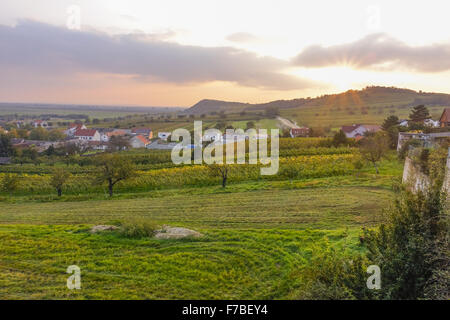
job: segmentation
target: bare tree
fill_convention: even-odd
[[[208,167],[213,175],[218,176],[220,176],[222,179],[222,187],[225,188],[226,186],[228,177],[230,173],[231,169],[230,165],[224,164],[210,164],[212,165],[208,165]]]

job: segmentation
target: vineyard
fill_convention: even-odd
[[[281,138],[280,143],[280,157],[278,174],[266,176],[260,174],[262,164],[252,165],[248,164],[240,165],[229,165],[230,172],[229,183],[237,183],[249,181],[299,179],[346,175],[355,171],[354,163],[358,162],[360,157],[356,148],[352,147],[330,147],[330,139],[320,138],[298,139],[291,139]],[[176,165],[171,162],[171,151],[156,151],[140,150],[142,151],[124,152],[120,153],[121,157],[125,158],[133,163],[137,171],[137,176],[117,184],[116,190],[120,192],[138,192],[185,186],[205,186],[216,185],[220,183],[220,177],[213,174],[207,165]],[[0,175],[0,180],[6,173],[18,177],[17,188],[12,192],[3,191],[4,195],[13,195],[44,194],[53,193],[54,189],[50,183],[50,176],[55,168],[61,168],[72,174],[63,188],[63,194],[103,193],[105,187],[93,184],[92,177],[98,170],[95,165],[95,156],[79,156],[69,158],[42,158],[39,164],[29,164],[3,166]]]

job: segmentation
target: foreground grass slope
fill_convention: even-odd
[[[373,225],[381,220],[380,212],[392,196],[392,192],[384,188],[344,186],[297,189],[292,190],[279,188],[268,190],[240,191],[237,187],[234,192],[196,195],[171,193],[161,197],[73,202],[48,202],[0,203],[0,298],[43,298],[48,299],[61,298],[194,299],[273,299],[287,297],[292,289],[299,285],[293,273],[307,263],[311,256],[329,244],[345,247],[349,250],[361,250],[358,239],[362,226]],[[112,234],[92,234],[88,232],[90,226],[115,220],[125,220],[131,217],[139,217],[176,226],[184,226],[202,232],[205,236],[199,239],[182,240],[128,239]],[[66,289],[65,282],[68,276],[64,271],[73,263],[82,268],[82,290],[76,292]]]

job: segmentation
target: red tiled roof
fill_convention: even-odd
[[[93,129],[80,129],[75,132],[74,136],[94,136],[96,134],[97,130]]]
[[[354,125],[350,126],[343,126],[342,125],[341,130],[346,133],[350,133],[360,126],[361,125]]]
[[[80,124],[73,123],[69,125],[69,129],[75,128],[79,129],[84,125]]]
[[[440,121],[442,123],[446,123],[450,122],[450,108],[445,108],[441,116]]]
[[[136,138],[138,138],[142,143],[146,144],[150,143],[150,141],[146,139],[146,138],[140,135],[137,135]]]

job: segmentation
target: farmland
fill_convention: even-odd
[[[103,187],[89,184],[89,178],[95,171],[91,164],[48,163],[4,166],[4,170],[21,177],[18,189],[13,193],[4,192],[0,199],[0,298],[5,299],[274,299],[296,299],[296,290],[303,285],[297,274],[315,256],[333,248],[358,254],[365,250],[358,240],[363,227],[372,227],[383,221],[382,210],[388,206],[394,194],[392,187],[401,175],[402,165],[392,154],[382,162],[379,176],[369,164],[357,169],[351,164],[358,151],[351,147],[326,147],[327,139],[281,139],[280,172],[271,178],[260,177],[258,171],[245,165],[232,173],[227,188],[220,187],[220,178],[209,175],[204,167],[187,165],[178,168],[167,162],[163,153],[156,154],[136,151],[124,155],[136,163],[140,171],[139,176],[119,184],[112,199],[106,195]],[[89,230],[93,225],[125,222],[134,219],[151,221],[157,224],[191,228],[203,234],[202,238],[162,240],[147,238],[130,239],[115,233],[90,234]],[[48,176],[54,166],[68,169],[74,174],[59,198],[48,184]],[[82,290],[70,291],[65,287],[67,265],[79,265],[82,271]]]

